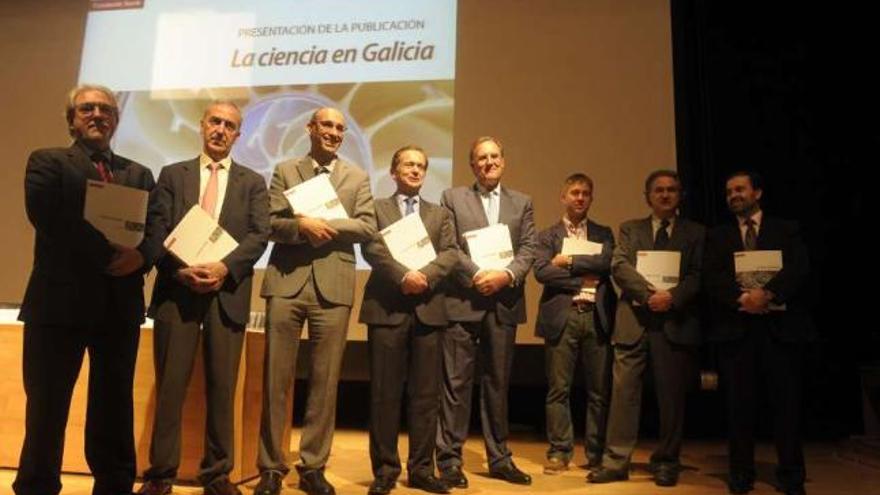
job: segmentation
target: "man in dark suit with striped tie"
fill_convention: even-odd
[[[773,408],[774,433],[778,459],[777,476],[782,492],[793,495],[804,494],[805,466],[800,435],[802,376],[806,344],[815,337],[815,329],[806,309],[806,294],[809,260],[796,223],[764,214],[760,205],[763,189],[760,176],[753,172],[741,171],[730,174],[725,187],[727,205],[737,220],[710,230],[706,245],[705,285],[710,302],[713,319],[707,338],[718,345],[719,369],[727,396],[729,433],[729,488],[731,493],[744,494],[753,488],[755,477],[754,452],[754,432],[761,382],[766,383]],[[758,251],[780,251],[783,267],[760,287],[746,287],[738,282],[734,259],[735,253]]]
[[[149,191],[154,187],[153,175],[147,168],[112,152],[110,142],[118,123],[118,106],[112,91],[102,86],[82,85],[70,91],[66,111],[68,127],[74,142],[69,148],[40,149],[31,153],[25,174],[25,204],[28,217],[35,229],[34,263],[19,317],[24,323],[23,379],[27,397],[25,437],[13,490],[20,495],[54,495],[61,491],[60,474],[65,429],[73,388],[79,374],[85,351],[89,353],[89,387],[85,440],[87,461],[95,479],[92,491],[95,495],[130,493],[135,476],[132,390],[140,327],[144,320],[143,277],[155,261],[149,217],[145,238],[135,249],[113,244],[82,217],[87,180],[100,180]]]

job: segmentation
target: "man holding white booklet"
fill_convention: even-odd
[[[638,436],[643,377],[647,364],[651,361],[660,419],[659,442],[651,457],[655,485],[674,486],[678,482],[686,393],[694,367],[700,336],[696,297],[699,291],[705,231],[703,226],[678,216],[682,191],[677,172],[670,170],[656,170],[646,178],[644,194],[651,213],[650,217],[623,222],[612,260],[612,275],[621,292],[615,329],[612,340],[614,355],[612,393],[602,466],[587,476],[591,483],[604,483],[628,479],[631,458]]]
[[[292,415],[286,398],[291,394],[302,328],[307,321],[312,352],[309,368],[309,389],[300,442],[299,488],[311,495],[329,495],[336,492],[323,473],[330,454],[335,426],[337,388],[346,341],[350,311],[354,300],[355,270],[354,244],[369,242],[377,232],[369,178],[363,169],[345,160],[338,154],[346,131],[345,117],[338,109],[324,107],[314,112],[306,127],[310,142],[309,155],[277,164],[270,185],[270,204],[271,238],[275,243],[267,266],[261,294],[266,300],[266,337],[262,411],[258,461],[261,477],[254,491],[255,495],[277,495],[281,489],[281,480],[289,473],[283,435]]]
[[[474,142],[470,154],[470,165],[477,182],[473,185],[457,187],[444,191],[441,202],[452,214],[456,233],[459,263],[451,276],[446,302],[450,325],[443,334],[443,397],[437,441],[437,462],[443,479],[450,487],[465,488],[469,483],[462,470],[462,448],[467,437],[470,420],[472,388],[477,354],[483,360],[479,377],[481,422],[491,476],[516,484],[531,484],[531,477],[516,467],[507,444],[508,430],[508,388],[514,352],[517,325],[527,321],[524,294],[525,278],[534,261],[536,242],[532,203],[529,196],[499,185],[505,166],[502,144],[493,137],[481,137]]]
[[[163,167],[151,199],[150,212],[157,217],[157,237],[164,240],[165,255],[157,265],[158,271],[149,313],[154,319],[154,350],[156,374],[156,405],[150,452],[150,465],[139,493],[147,495],[162,495],[170,492],[180,461],[181,411],[201,335],[205,365],[207,401],[205,449],[198,476],[206,495],[234,495],[241,492],[227,479],[234,462],[233,433],[234,415],[233,404],[239,363],[246,325],[249,321],[253,266],[265,250],[269,236],[268,199],[265,181],[259,174],[231,159],[230,152],[240,133],[242,118],[238,107],[228,100],[208,104],[200,122],[202,152],[198,157]]]
[[[545,340],[545,359],[548,389],[545,405],[547,438],[549,443],[544,470],[544,474],[559,474],[567,469],[574,454],[574,432],[571,415],[570,394],[578,360],[583,364],[587,402],[585,438],[585,450],[588,466],[592,468],[600,465],[605,445],[605,430],[610,397],[611,348],[610,341],[613,330],[617,298],[610,279],[614,237],[611,229],[588,218],[588,212],[592,203],[594,190],[592,178],[582,173],[575,173],[565,180],[560,197],[565,212],[558,222],[539,233],[535,269],[536,279],[544,285],[536,325],[536,334]]]
[[[371,394],[370,417],[370,455],[374,480],[368,490],[369,495],[387,495],[394,487],[401,470],[397,446],[401,420],[400,414],[405,382],[408,408],[409,450],[407,468],[408,486],[434,493],[448,493],[448,487],[435,476],[434,453],[440,398],[441,361],[440,336],[448,321],[444,304],[443,282],[458,261],[451,215],[446,209],[419,196],[428,168],[428,159],[421,147],[407,146],[395,151],[389,172],[397,186],[395,195],[374,201],[379,233],[370,243],[364,245],[363,255],[373,268],[366,285],[359,321],[368,325]]]
[[[718,344],[719,369],[727,394],[729,426],[729,488],[732,493],[746,493],[753,488],[756,474],[754,460],[754,432],[760,391],[766,383],[773,409],[775,443],[778,457],[777,476],[781,492],[796,495],[804,493],[805,467],[800,435],[800,421],[803,365],[806,343],[815,337],[815,329],[804,306],[809,268],[808,256],[796,223],[763,214],[760,203],[763,193],[760,175],[742,170],[728,176],[725,189],[727,204],[737,221],[713,228],[708,237],[704,280],[714,320],[707,337]]]

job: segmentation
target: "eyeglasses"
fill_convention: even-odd
[[[85,102],[86,103],[81,103],[75,106],[76,111],[81,114],[85,115],[89,115],[94,114],[96,110],[100,110],[101,114],[116,114],[118,111],[116,107],[105,103]]]

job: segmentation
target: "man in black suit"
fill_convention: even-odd
[[[694,368],[695,357],[700,338],[696,299],[699,289],[705,230],[703,226],[678,216],[678,212],[682,191],[677,172],[670,170],[658,170],[649,174],[645,182],[645,197],[652,211],[649,217],[623,222],[612,260],[612,274],[621,291],[621,300],[612,341],[614,350],[612,396],[602,466],[587,476],[591,483],[604,483],[627,479],[631,458],[638,435],[643,376],[647,363],[651,362],[660,418],[660,439],[651,459],[655,484],[659,486],[674,486],[678,480],[686,395]],[[640,251],[674,251],[680,253],[677,275],[665,285],[650,282],[639,269]]]
[[[19,495],[56,494],[61,490],[60,474],[65,430],[73,389],[86,351],[89,355],[89,385],[85,440],[86,458],[95,480],[92,491],[95,495],[131,493],[136,467],[134,440],[132,391],[140,325],[144,320],[143,276],[156,259],[150,243],[151,227],[136,250],[113,244],[82,217],[87,178],[147,190],[154,188],[153,176],[147,168],[113,153],[109,144],[118,123],[118,105],[112,92],[105,87],[86,85],[75,88],[69,93],[66,111],[68,127],[74,142],[69,148],[40,149],[30,154],[25,175],[26,212],[35,229],[34,264],[19,316],[24,323],[23,377],[27,397],[25,437],[13,490]]]
[[[473,185],[452,188],[444,191],[441,202],[451,213],[456,232],[459,262],[451,277],[446,298],[446,307],[451,325],[444,331],[442,339],[444,380],[437,443],[437,460],[442,479],[450,486],[464,488],[469,484],[462,470],[462,448],[468,433],[476,356],[480,354],[480,415],[488,460],[490,476],[518,484],[531,484],[531,477],[517,468],[507,445],[508,429],[508,388],[515,347],[516,326],[527,321],[524,294],[525,278],[534,261],[536,242],[531,197],[500,185],[505,166],[503,148],[499,140],[491,137],[481,137],[471,147],[470,162],[476,181]],[[465,236],[468,232],[497,224],[506,225],[514,253],[503,270],[478,266],[471,257],[470,248]]]
[[[234,418],[233,403],[244,334],[249,315],[253,266],[266,248],[269,232],[267,191],[264,179],[255,172],[231,159],[230,150],[240,133],[241,113],[233,102],[219,101],[208,105],[201,120],[202,152],[197,158],[163,167],[149,207],[156,219],[159,242],[168,235],[194,205],[199,205],[210,215],[238,242],[238,246],[222,260],[187,267],[168,253],[160,260],[149,313],[154,319],[154,363],[156,371],[156,404],[150,453],[150,467],[144,474],[145,482],[138,493],[149,495],[162,495],[170,492],[180,461],[181,412],[201,333],[206,379],[206,411],[205,448],[198,479],[205,487],[205,495],[231,495],[241,493],[228,479],[234,460],[233,435]]]
[[[448,487],[434,475],[434,450],[440,395],[441,356],[440,335],[447,322],[441,285],[458,260],[455,244],[454,228],[447,210],[420,197],[419,192],[424,182],[428,167],[428,159],[421,147],[407,146],[396,151],[392,159],[390,175],[398,186],[394,196],[374,201],[379,231],[411,214],[419,215],[436,253],[436,258],[419,269],[408,268],[393,257],[379,234],[363,248],[363,255],[373,268],[366,285],[359,321],[368,325],[371,381],[370,450],[374,480],[367,492],[371,495],[381,495],[390,493],[401,470],[397,449],[402,395],[405,381],[408,401],[409,455],[407,466],[409,486],[434,493],[448,493]]]
[[[760,205],[763,190],[760,178],[755,172],[737,172],[727,177],[726,198],[729,209],[736,216],[736,222],[716,227],[709,234],[706,248],[705,283],[714,319],[708,338],[718,344],[719,368],[727,396],[729,429],[729,488],[732,493],[744,494],[752,489],[755,478],[754,455],[754,431],[760,382],[766,382],[773,408],[775,442],[778,456],[777,477],[782,491],[793,495],[804,494],[805,466],[799,430],[802,386],[802,370],[806,344],[816,335],[805,306],[805,291],[809,269],[808,255],[795,223],[763,214]],[[783,267],[760,287],[747,287],[737,281],[734,259],[737,253],[756,250],[781,251]]]
[[[565,212],[561,220],[539,234],[535,265],[535,278],[545,286],[542,294],[536,326],[536,334],[545,339],[545,354],[548,389],[546,401],[546,421],[549,446],[544,474],[558,474],[567,469],[574,452],[574,438],[570,407],[570,392],[577,362],[580,357],[584,368],[587,399],[587,419],[585,437],[585,449],[588,465],[594,467],[600,464],[605,442],[605,429],[609,403],[611,352],[610,339],[613,329],[617,298],[609,278],[614,241],[612,230],[587,218],[587,214],[593,199],[593,180],[585,174],[575,173],[565,180],[561,196]],[[563,254],[563,245],[565,240],[586,242],[591,254]]]

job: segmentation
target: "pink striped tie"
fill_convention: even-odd
[[[206,211],[210,216],[215,217],[214,212],[218,198],[219,188],[219,181],[218,172],[221,165],[217,163],[212,163],[208,166],[211,172],[202,198],[201,205],[202,209]]]

